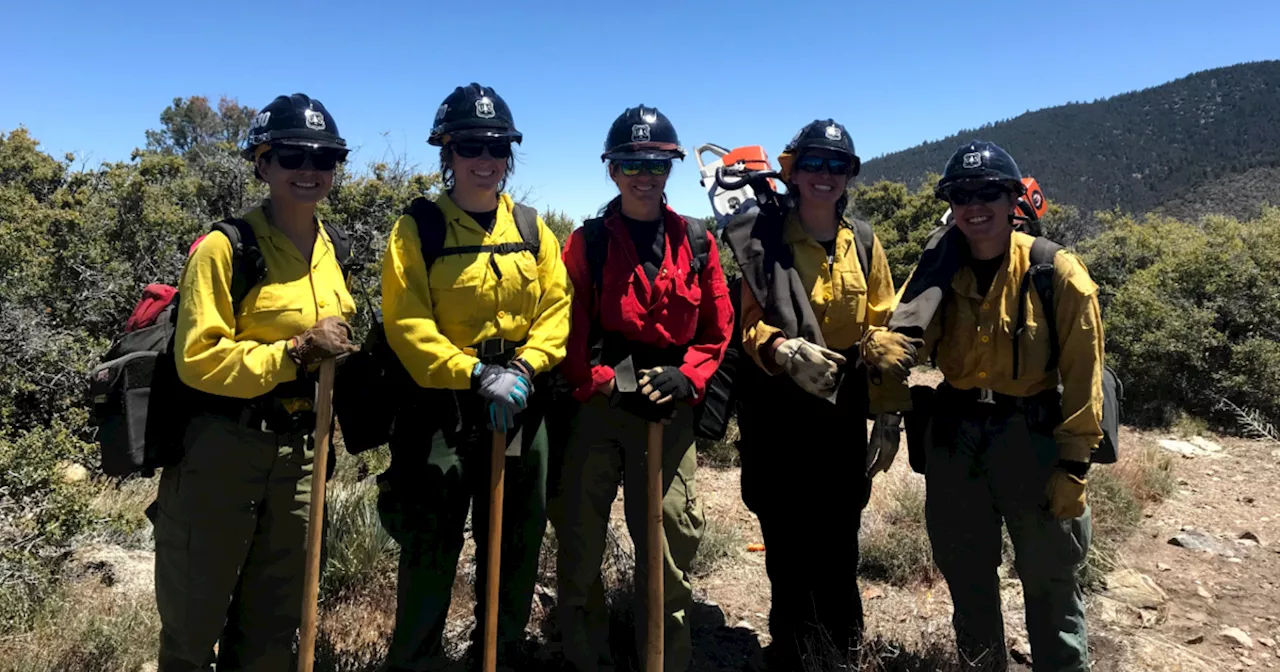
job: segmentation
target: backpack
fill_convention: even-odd
[[[170,285],[152,284],[145,287],[143,294],[120,335],[89,375],[90,424],[97,428],[95,440],[99,447],[102,471],[108,476],[121,477],[136,473],[151,478],[156,469],[177,464],[182,458],[182,440],[197,394],[177,377],[174,347],[179,304],[178,290]],[[233,218],[213,223],[210,232],[221,232],[231,242],[233,271],[230,292],[236,314],[250,290],[264,279],[267,268],[251,226],[244,219]],[[352,265],[350,241],[346,232],[335,226],[323,223],[345,276]],[[188,253],[195,249],[205,236],[193,242]]]
[[[338,371],[333,403],[341,427],[344,444],[348,453],[357,454],[388,443],[394,433],[396,417],[406,396],[419,388],[388,343],[381,308],[374,308],[372,326],[359,351],[353,354]],[[444,256],[482,253],[503,254],[531,253],[536,260],[540,251],[540,235],[536,210],[523,204],[514,204],[513,216],[522,240],[494,245],[476,245],[445,248],[444,244],[447,228],[443,213],[437,204],[426,198],[420,197],[413,200],[402,213],[413,217],[420,238],[423,257],[428,271],[436,260]],[[495,264],[492,268],[502,277]]]
[[[1045,310],[1050,353],[1046,371],[1056,371],[1060,353],[1054,305],[1054,257],[1064,246],[1045,238],[1036,236],[1030,251],[1030,267],[1020,283],[1020,298],[1013,343],[1013,362],[1014,380],[1019,374],[1019,340],[1026,327],[1025,305],[1029,289],[1034,287]],[[1091,457],[1091,462],[1104,464],[1116,462],[1118,457],[1118,437],[1121,403],[1123,399],[1123,385],[1112,369],[1104,364],[1102,382],[1103,394],[1102,425],[1103,437]]]

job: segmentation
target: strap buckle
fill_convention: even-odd
[[[994,404],[996,403],[992,389],[982,388],[977,388],[977,393],[976,402],[984,404]]]

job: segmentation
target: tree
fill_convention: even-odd
[[[162,129],[146,131],[147,150],[167,154],[185,154],[198,147],[216,148],[234,153],[239,145],[243,144],[256,109],[240,106],[236,101],[225,97],[221,98],[215,111],[205,96],[193,96],[187,99],[177,98],[160,115]]]

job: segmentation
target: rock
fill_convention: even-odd
[[[1207,599],[1213,599],[1212,594],[1207,591],[1203,586],[1197,586],[1196,593],[1201,597]]]
[[[1222,630],[1218,635],[1229,642],[1247,649],[1252,649],[1255,645],[1252,639],[1244,632],[1238,628],[1234,627],[1229,627]]]
[[[1162,439],[1157,442],[1160,447],[1188,458],[1203,457],[1209,456],[1216,453],[1204,449],[1192,442],[1169,439]]]
[[[59,476],[62,482],[69,484],[82,482],[88,480],[89,476],[88,470],[83,466],[77,463],[67,462],[63,462],[58,467]]]
[[[154,591],[154,574],[155,556],[153,552],[127,550],[117,545],[99,544],[91,544],[74,549],[68,564],[68,570],[71,576],[81,578],[94,578],[119,593],[132,594]]]
[[[1246,666],[1251,667],[1256,665],[1257,663],[1245,655],[1240,657],[1241,662],[1245,664]]]
[[[1009,647],[1012,659],[1019,664],[1030,666],[1032,665],[1031,651],[1028,640],[1020,636],[1013,636],[1009,642]]]
[[[1162,589],[1148,576],[1131,569],[1123,569],[1107,575],[1105,579],[1108,595],[1121,602],[1140,609],[1154,609],[1168,601],[1167,593]]]
[[[884,597],[885,595],[884,591],[878,587],[872,586],[863,591],[862,598],[864,600],[871,600]]]
[[[1226,558],[1226,562],[1235,564],[1239,564],[1243,562],[1241,558],[1233,557]]]
[[[1272,639],[1267,637],[1259,637],[1256,641],[1266,647],[1273,648],[1276,646],[1276,641]]]
[[[143,664],[139,667],[138,672],[158,672],[159,667],[157,662],[148,662]]]
[[[755,628],[748,620],[742,620],[733,626],[736,629],[743,629],[747,630],[751,632],[755,632]]]
[[[1221,453],[1223,451],[1223,447],[1217,443],[1199,436],[1191,438],[1188,442],[1206,453],[1211,454]]]
[[[1094,599],[1093,611],[1101,621],[1113,625],[1131,627],[1150,627],[1159,621],[1159,613],[1154,609],[1141,609],[1113,598],[1102,595]]]
[[[1184,530],[1169,540],[1169,544],[1190,550],[1206,552],[1214,554],[1223,555],[1225,550],[1217,539],[1206,532],[1186,527]]]
[[[1190,620],[1197,622],[1206,624],[1210,622],[1210,617],[1205,612],[1197,611],[1192,611],[1185,616]]]
[[[1157,562],[1157,569],[1162,572],[1171,571],[1172,567],[1164,563]]]
[[[1185,643],[1189,645],[1199,644],[1203,642],[1205,638],[1204,638],[1203,634],[1199,634],[1185,640]]]
[[[1238,538],[1239,540],[1244,541],[1251,541],[1258,545],[1263,545],[1261,539],[1254,533],[1250,531],[1244,531]]]

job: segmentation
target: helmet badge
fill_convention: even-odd
[[[326,125],[325,120],[322,114],[316,110],[308,109],[304,111],[305,125],[312,130],[326,130]]]
[[[443,121],[448,111],[449,107],[447,104],[442,104],[438,109],[435,116],[434,122],[437,126]]]
[[[632,128],[631,138],[632,142],[649,142],[651,138],[651,128],[649,124],[634,124]]]
[[[982,164],[982,156],[980,152],[972,152],[964,154],[962,162],[963,167],[967,169],[976,168],[980,167]]]
[[[491,99],[486,96],[475,101],[475,112],[477,117],[485,119],[490,119],[495,117],[495,112],[493,103]]]
[[[834,124],[832,125],[828,125],[825,129],[825,137],[830,140],[835,141],[840,141],[844,138],[840,128]]]

